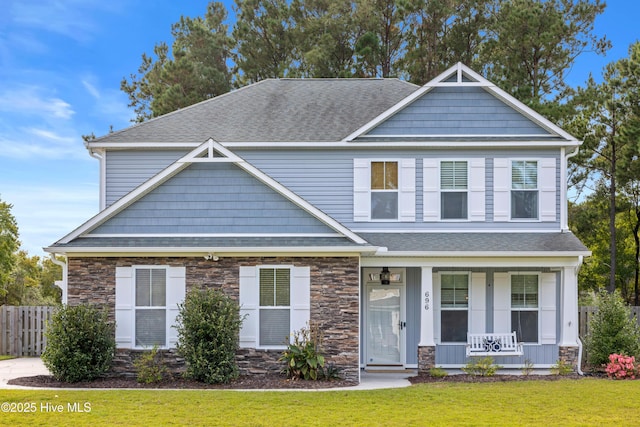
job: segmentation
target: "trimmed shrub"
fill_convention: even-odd
[[[635,379],[639,369],[635,365],[635,357],[617,354],[611,354],[609,357],[609,362],[604,370],[610,378],[619,379]]]
[[[497,371],[503,367],[500,365],[494,364],[494,359],[490,356],[479,358],[471,358],[471,361],[461,368],[463,372],[470,375],[477,376],[494,376],[497,372]]]
[[[239,342],[239,332],[242,322],[238,303],[220,291],[209,288],[209,290],[193,290],[188,293],[183,304],[179,304],[179,313],[177,319],[177,329],[178,333],[177,352],[186,360],[186,368],[185,377],[207,383],[227,383],[238,377],[239,371],[236,360],[236,352]]]
[[[45,365],[57,380],[68,382],[88,381],[97,378],[110,370],[115,352],[115,325],[108,321],[107,312],[90,305],[79,305],[77,306],[63,306],[54,313],[46,331],[47,345],[42,357]]]
[[[610,354],[626,354],[632,356],[640,356],[640,329],[635,318],[631,316],[630,310],[621,297],[618,292],[610,294],[603,290],[597,295],[597,311],[589,322],[589,330],[585,342],[588,363],[594,368],[599,368],[608,363]]]

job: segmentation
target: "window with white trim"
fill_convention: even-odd
[[[155,345],[162,347],[167,345],[166,321],[167,317],[167,268],[135,268],[135,347],[151,347]]]
[[[468,322],[469,292],[469,273],[442,273],[440,279],[440,301],[441,317],[440,322],[441,334],[440,338],[442,342],[467,342]]]
[[[538,162],[530,160],[513,160],[511,163],[511,219],[538,219],[539,212],[538,203],[539,196],[538,191]]]
[[[398,176],[398,161],[371,161],[371,220],[398,220],[399,195]]]
[[[468,165],[467,161],[442,161],[440,165],[441,215],[441,219],[468,219]]]
[[[518,341],[537,343],[539,340],[538,322],[539,316],[539,274],[513,274],[511,277],[511,330],[516,331]]]
[[[290,326],[291,284],[291,270],[288,268],[279,268],[263,267],[259,269],[259,346],[284,346],[289,342]]]

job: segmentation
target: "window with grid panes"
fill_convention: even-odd
[[[259,273],[259,346],[284,346],[289,342],[290,328],[290,296],[291,272],[289,268],[260,268]]]
[[[389,220],[398,219],[398,162],[388,162],[384,161],[380,162],[375,161],[371,163],[371,219],[378,220]]]
[[[163,268],[135,268],[135,345],[141,347],[166,346],[166,292],[167,270]]]
[[[441,313],[441,342],[467,342],[468,322],[469,281],[469,274],[441,274],[441,281],[440,303]]]
[[[511,219],[538,219],[538,161],[528,161],[520,160],[518,161],[512,161],[511,168],[512,183],[511,192]]]
[[[525,342],[538,342],[538,328],[539,306],[538,282],[539,276],[536,274],[519,274],[511,276],[511,330],[516,331],[518,341]]]
[[[466,161],[442,161],[440,165],[441,211],[441,219],[467,219],[467,215],[468,209],[467,205],[468,195],[467,191],[468,187],[468,170]]]

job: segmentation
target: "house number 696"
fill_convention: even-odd
[[[425,305],[424,306],[425,310],[429,310],[430,306],[430,294],[427,290],[424,295],[425,296],[424,301]]]

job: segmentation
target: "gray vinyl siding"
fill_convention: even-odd
[[[425,229],[434,230],[455,228],[459,230],[493,229],[498,228],[502,230],[535,229],[545,230],[558,229],[559,225],[560,197],[560,163],[559,150],[555,149],[501,151],[476,149],[462,152],[454,150],[407,150],[391,152],[387,150],[268,150],[236,151],[239,155],[335,219],[350,228],[357,229],[378,230],[401,229]],[[498,157],[531,158],[556,157],[556,222],[509,222],[493,223],[493,159]],[[354,222],[353,217],[353,158],[377,159],[416,158],[416,222]],[[423,222],[423,158],[485,158],[485,201],[486,205],[485,222]]]
[[[464,87],[456,86],[454,87],[437,87],[429,91],[409,105],[370,131],[368,135],[549,135],[549,132],[482,88],[475,86]]]
[[[105,178],[106,202],[107,207],[152,177],[178,159],[188,153],[184,150],[118,150],[116,151],[107,151],[105,159],[105,170],[106,174]]]
[[[156,233],[334,233],[334,231],[281,195],[235,165],[228,163],[194,163],[161,185],[92,232],[94,234],[131,233],[135,234]]]
[[[420,318],[421,312],[419,304],[414,304],[415,301],[421,301],[420,295],[421,293],[421,268],[406,268],[406,322],[407,326],[406,331],[406,363],[410,365],[417,364],[417,350],[420,338]]]

